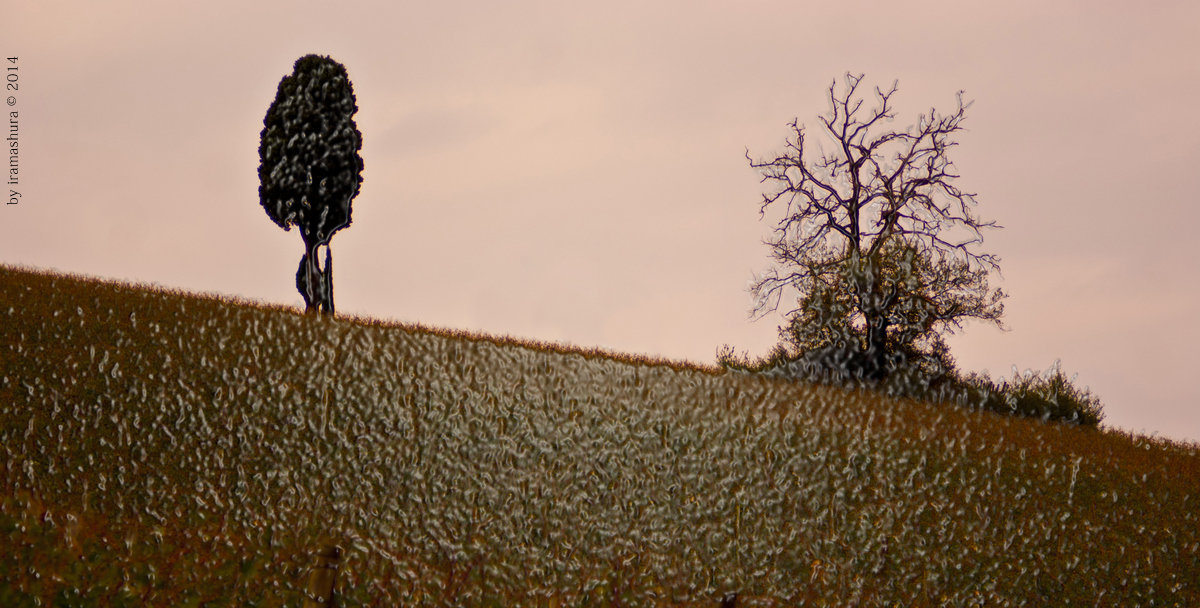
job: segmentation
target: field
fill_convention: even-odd
[[[0,606],[298,606],[312,550],[332,541],[345,549],[337,589],[343,606],[717,606],[723,594],[738,592],[738,606],[1200,606],[1200,447],[1102,429],[1081,428],[775,380],[707,367],[358,319],[315,319],[284,308],[0,266]]]

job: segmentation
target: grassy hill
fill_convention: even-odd
[[[307,318],[294,310],[0,266],[0,605],[139,606],[299,605],[311,551],[331,540],[346,549],[338,581],[343,605],[715,606],[726,592],[739,592],[738,606],[1200,606],[1200,447],[1116,432],[1050,424],[690,366],[354,319]]]

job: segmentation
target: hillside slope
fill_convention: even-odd
[[[1200,449],[1106,431],[1068,427],[690,367],[567,352],[359,320],[309,318],[281,308],[0,267],[0,586],[0,605],[31,605],[34,598],[71,605],[298,605],[308,552],[330,539],[347,549],[339,579],[343,605],[715,605],[722,594],[737,591],[740,605],[1046,605],[1200,605]]]

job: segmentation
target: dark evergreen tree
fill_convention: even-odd
[[[275,99],[267,110],[260,138],[259,193],[260,203],[272,221],[286,230],[298,226],[305,248],[296,279],[298,289],[304,298],[307,312],[334,313],[330,240],[333,234],[351,223],[352,202],[359,191],[362,180],[361,135],[353,118],[358,109],[351,81],[344,66],[327,56],[307,55],[295,61],[293,72],[280,81]],[[326,247],[324,268],[319,263],[318,248]]]

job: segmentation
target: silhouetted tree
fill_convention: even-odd
[[[830,112],[818,118],[826,135],[832,136],[832,150],[809,159],[804,129],[795,120],[784,153],[771,160],[755,161],[746,156],[772,188],[763,195],[760,216],[776,203],[785,208],[768,243],[776,265],[752,283],[757,316],[776,309],[786,288],[799,290],[799,307],[785,314],[790,321],[780,331],[796,350],[809,353],[820,351],[843,358],[834,364],[874,380],[886,376],[898,355],[915,350],[946,359],[940,336],[970,318],[1001,323],[1003,291],[988,289],[987,274],[998,269],[998,257],[975,250],[982,241],[981,229],[997,226],[974,215],[975,195],[961,191],[954,183],[958,177],[948,155],[968,108],[959,92],[957,111],[945,116],[932,109],[906,131],[885,130],[882,125],[895,117],[890,103],[898,85],[886,91],[876,88],[877,106],[864,114],[863,100],[856,95],[862,76],[847,74],[844,93],[836,93],[836,81],[829,87]]]
[[[351,223],[351,205],[362,183],[361,135],[353,118],[358,109],[352,85],[344,66],[327,56],[307,55],[295,61],[293,72],[280,81],[276,96],[265,116],[259,150],[260,203],[274,222],[286,230],[298,226],[305,248],[296,277],[297,288],[306,302],[306,311],[333,314],[332,269],[329,241],[334,233]],[[326,247],[324,269],[319,263],[318,248]]]

